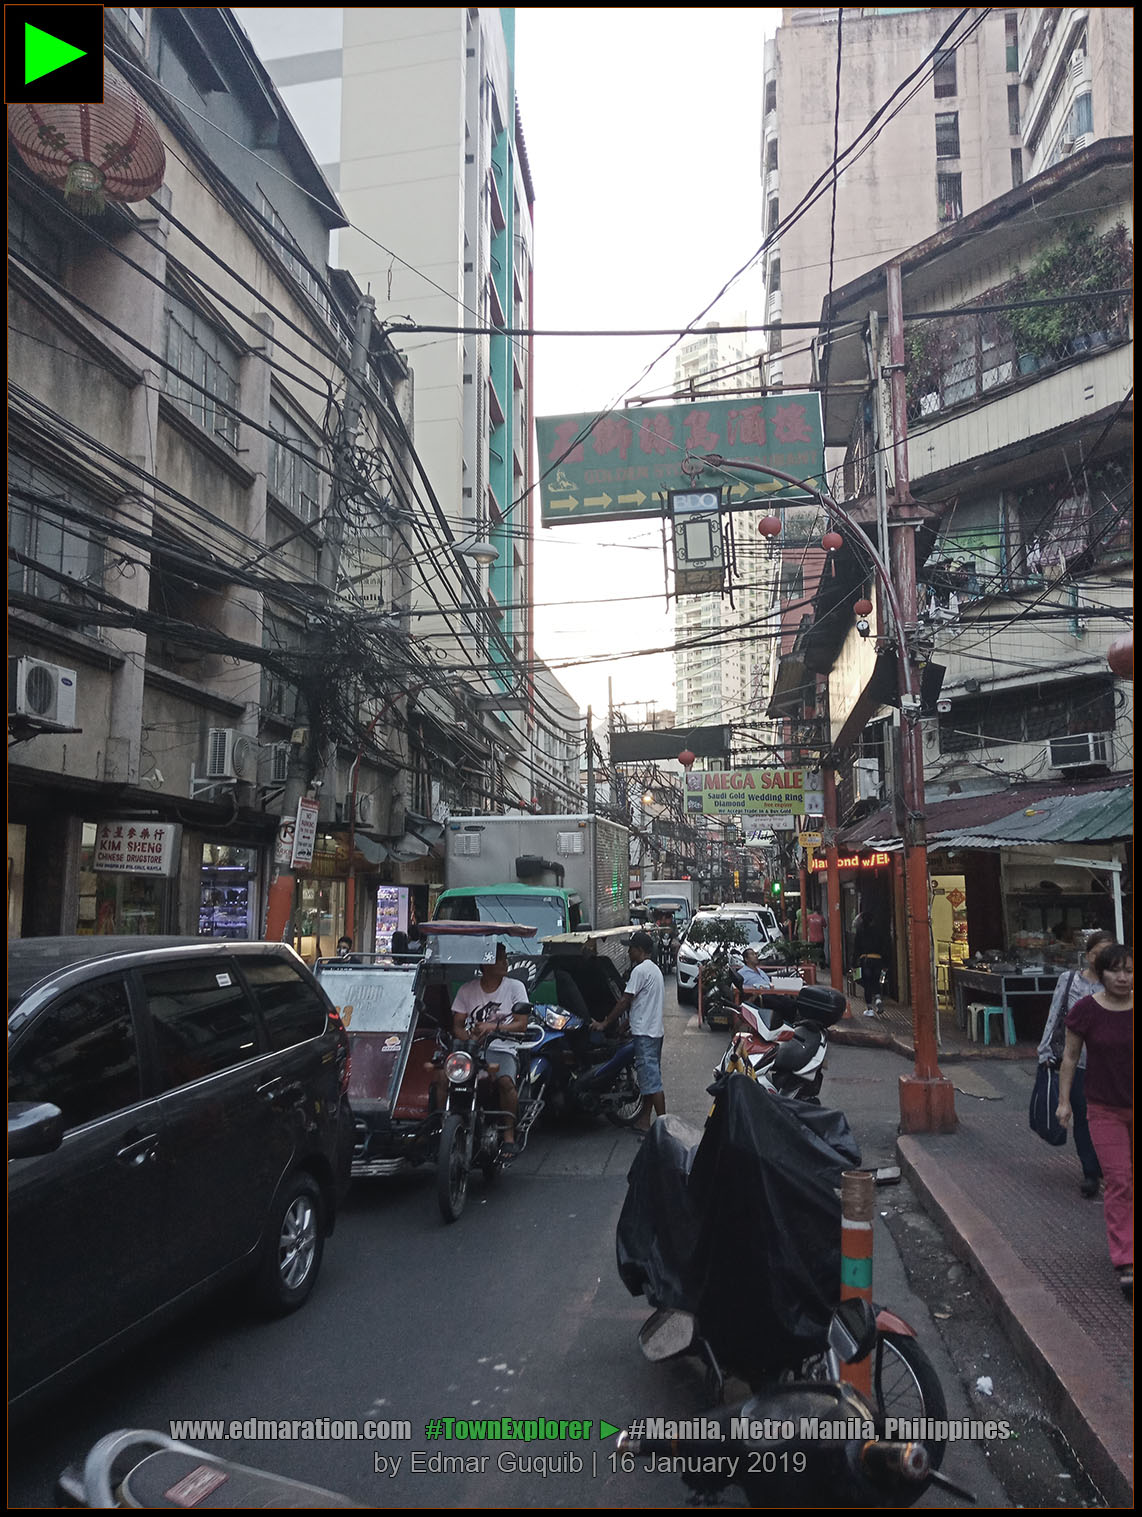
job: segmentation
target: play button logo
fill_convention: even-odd
[[[103,7],[94,5],[62,5],[58,6],[9,6],[5,8],[5,103],[94,103],[103,99]]]

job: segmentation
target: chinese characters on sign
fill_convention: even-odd
[[[93,867],[96,872],[155,875],[169,877],[176,873],[180,825],[169,823],[126,821],[111,821],[98,824]]]
[[[764,815],[775,825],[782,819],[807,814],[819,814],[824,810],[820,776],[800,769],[781,769],[773,768],[691,773],[686,776],[686,808],[688,812],[715,816]]]
[[[683,459],[714,453],[770,465],[823,489],[823,437],[819,394],[806,392],[755,399],[714,400],[596,416],[588,414],[539,418],[536,425],[541,467],[542,522],[545,526],[583,519],[656,516],[665,512],[668,492],[695,489],[695,479],[682,470]],[[800,498],[804,492],[759,474],[731,484],[725,492],[732,506],[754,499]],[[708,466],[703,471],[703,480],[720,488],[727,483],[725,475]]]

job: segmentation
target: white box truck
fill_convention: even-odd
[[[438,899],[434,916],[442,920],[510,920],[536,925],[539,938],[581,930],[587,926],[597,930],[630,926],[629,901],[630,840],[628,828],[594,814],[536,815],[512,813],[505,815],[451,816],[445,826],[445,889]]]
[[[641,906],[647,913],[648,924],[653,924],[656,912],[668,912],[674,914],[676,925],[681,929],[685,928],[697,907],[697,883],[693,879],[667,880],[648,879],[641,884],[640,899]]]

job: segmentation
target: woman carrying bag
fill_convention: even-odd
[[[1095,956],[1100,948],[1114,941],[1114,935],[1107,930],[1093,932],[1086,944],[1083,968],[1065,972],[1059,977],[1038,1051],[1039,1064],[1057,1070],[1061,1066],[1065,1048],[1065,1015],[1079,1000],[1102,987],[1094,967]],[[1085,1093],[1086,1050],[1084,1046],[1073,1080],[1070,1097],[1075,1145],[1082,1169],[1081,1195],[1090,1200],[1098,1195],[1102,1172],[1089,1130]]]
[[[1105,1220],[1110,1257],[1126,1300],[1133,1301],[1133,966],[1132,949],[1113,942],[1098,949],[1094,966],[1101,982],[1100,990],[1079,1000],[1066,1015],[1065,1053],[1059,1075],[1058,1122],[1065,1128],[1072,1119],[1071,1093],[1081,1051],[1087,1050],[1087,1104],[1090,1129],[1105,1179]]]

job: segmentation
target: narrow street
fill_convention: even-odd
[[[615,1269],[613,1235],[637,1141],[626,1132],[603,1125],[540,1128],[522,1159],[490,1190],[474,1182],[466,1213],[452,1228],[440,1223],[430,1170],[394,1182],[358,1183],[328,1249],[320,1288],[302,1313],[269,1325],[250,1322],[233,1303],[208,1307],[39,1416],[12,1444],[9,1497],[12,1506],[48,1506],[56,1473],[114,1427],[168,1428],[170,1419],[367,1419],[411,1423],[411,1436],[381,1440],[206,1438],[195,1441],[230,1457],[335,1489],[369,1505],[419,1507],[668,1507],[688,1504],[680,1479],[614,1459],[614,1438],[528,1444],[430,1442],[424,1430],[433,1419],[499,1417],[607,1421],[620,1428],[637,1416],[692,1417],[705,1411],[701,1376],[687,1361],[654,1367],[643,1360],[634,1341],[648,1306],[626,1294]],[[1011,1418],[1016,1435],[1007,1445],[952,1444],[943,1467],[985,1506],[1082,1506],[1094,1500],[1049,1433],[1049,1421],[1014,1357],[983,1314],[971,1309],[970,1283],[941,1248],[904,1185],[880,1192],[874,1266],[875,1297],[911,1322],[944,1383],[951,1417]],[[889,1052],[833,1047],[823,1094],[841,1098],[870,1164],[892,1159],[900,1060]],[[665,1078],[671,1111],[701,1125],[709,1103],[705,1089],[722,1042],[677,1004],[669,981]],[[994,1380],[994,1399],[964,1393],[982,1372]],[[964,1507],[956,1497],[929,1491],[921,1507]],[[727,1288],[749,1292],[727,1259]],[[743,1505],[733,1488],[717,1504]]]

